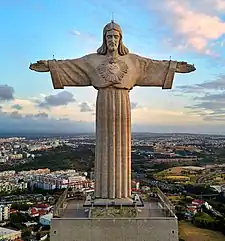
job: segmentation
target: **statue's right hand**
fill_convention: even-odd
[[[48,72],[49,70],[48,61],[46,60],[39,60],[41,61],[37,61],[37,63],[33,63],[33,64],[31,63],[29,68],[32,70],[39,72]]]

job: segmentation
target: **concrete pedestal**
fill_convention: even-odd
[[[174,241],[178,241],[178,227],[176,218],[159,218],[143,219],[129,218],[116,219],[108,218],[100,219],[102,218],[94,219],[73,219],[52,219],[50,240],[53,241],[118,241]]]

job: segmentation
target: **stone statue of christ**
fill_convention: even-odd
[[[119,25],[112,21],[104,27],[103,34],[103,43],[96,53],[89,54],[80,58],[68,60],[42,60],[30,65],[30,69],[39,72],[50,72],[54,88],[61,89],[68,87],[92,86],[98,90],[96,105],[96,139],[95,162],[95,197],[102,199],[114,199],[129,198],[131,195],[131,111],[129,93],[134,86],[145,86],[160,87],[171,90],[175,73],[187,73],[195,71],[195,67],[185,62],[169,61],[162,61],[146,58],[130,53],[128,49],[124,46],[122,39],[122,31]]]

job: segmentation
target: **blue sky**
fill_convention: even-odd
[[[52,131],[62,129],[66,131],[91,131],[94,127],[94,114],[96,90],[89,88],[66,88],[62,91],[57,91],[53,89],[49,73],[37,73],[29,70],[29,63],[42,59],[52,59],[53,55],[58,59],[63,59],[80,57],[91,52],[95,52],[102,42],[102,28],[110,21],[113,11],[115,21],[121,25],[124,35],[124,42],[131,52],[154,59],[165,59],[184,60],[195,64],[197,71],[190,74],[176,75],[172,90],[163,90],[159,88],[135,88],[131,94],[133,131],[165,132],[182,132],[221,133],[225,122],[225,65],[224,37],[225,31],[225,0],[198,0],[196,4],[193,0],[182,1],[176,0],[116,0],[112,1],[96,0],[84,0],[80,1],[62,0],[35,1],[29,0],[1,0],[0,5],[0,25],[2,34],[0,40],[1,59],[0,90],[0,130],[22,130]]]

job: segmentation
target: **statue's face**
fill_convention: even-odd
[[[112,52],[117,50],[119,45],[120,37],[120,33],[118,31],[114,30],[111,30],[107,32],[106,35],[106,42],[108,50]]]

